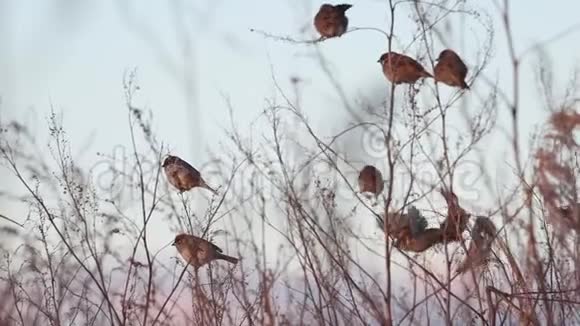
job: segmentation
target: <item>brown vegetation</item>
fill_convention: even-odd
[[[198,185],[208,187],[200,172],[186,162],[187,186],[171,180],[171,173],[165,174],[167,147],[151,129],[152,112],[137,106],[133,99],[142,91],[133,72],[124,81],[130,147],[122,158],[99,154],[105,166],[82,169],[70,151],[69,138],[56,112],[50,116],[48,156],[36,130],[15,121],[0,121],[0,159],[23,188],[11,198],[23,205],[24,225],[17,225],[1,214],[3,236],[12,238],[16,246],[1,248],[0,279],[0,325],[425,325],[435,323],[450,325],[559,325],[580,323],[580,215],[578,192],[580,115],[574,88],[560,101],[550,102],[548,122],[538,137],[533,137],[531,156],[523,159],[518,123],[521,119],[518,82],[520,56],[514,50],[508,2],[498,8],[505,24],[498,29],[507,35],[513,71],[501,71],[512,76],[514,93],[509,96],[482,74],[490,59],[493,29],[479,14],[460,5],[464,1],[387,1],[390,21],[386,29],[356,28],[332,36],[348,35],[354,31],[378,31],[386,37],[384,52],[393,54],[397,17],[410,12],[417,26],[411,42],[399,51],[410,53],[411,44],[430,64],[411,78],[380,86],[382,103],[353,105],[335,80],[322,53],[317,57],[347,109],[357,108],[345,129],[328,137],[309,122],[307,110],[301,108],[299,89],[291,97],[273,72],[272,81],[278,92],[246,130],[237,124],[230,102],[231,122],[225,142],[211,154],[216,156],[200,169],[211,184],[220,184],[219,192],[208,198],[208,192],[189,190]],[[448,88],[445,94],[433,80],[422,81],[421,99],[413,82],[430,75],[445,39],[438,24],[449,15],[464,17],[468,23],[479,26],[485,35],[478,60],[462,58],[470,65],[470,92]],[[486,184],[475,191],[490,196],[482,208],[462,194],[461,165],[471,161],[489,177],[484,158],[490,151],[486,142],[497,126],[498,112],[508,112],[510,161],[501,156],[502,189]],[[367,156],[353,161],[350,149],[338,146],[343,139],[364,139],[375,130],[386,152],[377,169]],[[326,39],[304,41],[262,33],[266,37],[301,45],[323,46]],[[179,245],[184,238],[194,241],[178,252],[171,244]],[[373,204],[359,192],[373,192],[377,198]],[[297,144],[302,150],[299,156],[289,149]],[[469,107],[457,105],[469,96]],[[425,170],[436,178],[425,178]],[[96,174],[108,177],[96,181]]]

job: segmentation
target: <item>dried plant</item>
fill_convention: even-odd
[[[349,116],[331,132],[312,121],[302,99],[304,95],[299,75],[284,81],[274,70],[278,63],[272,62],[272,83],[277,91],[245,126],[236,119],[232,103],[224,96],[231,120],[223,141],[211,149],[209,162],[188,168],[190,178],[204,178],[175,190],[164,171],[172,142],[155,134],[153,110],[138,105],[141,90],[134,70],[123,81],[129,136],[121,156],[98,153],[99,162],[87,169],[71,151],[71,139],[60,116],[52,109],[48,121],[48,146],[39,143],[45,132],[16,121],[0,121],[0,161],[22,187],[22,192],[6,197],[22,207],[24,222],[0,214],[1,233],[17,245],[0,247],[1,325],[369,325],[482,324],[562,325],[580,323],[580,212],[578,194],[580,116],[573,82],[560,102],[543,66],[539,81],[550,117],[540,138],[528,134],[533,152],[526,161],[521,141],[520,62],[529,51],[516,54],[508,2],[497,6],[503,26],[492,26],[488,14],[466,1],[387,1],[388,27],[350,27],[333,37],[307,40],[252,30],[267,38],[313,49],[313,55]],[[430,76],[443,49],[452,48],[445,32],[448,17],[462,17],[461,30],[476,30],[483,39],[476,52],[460,51],[466,66],[456,87],[444,87],[432,78],[411,78],[412,83],[384,80],[369,97],[357,97],[344,89],[323,46],[358,36],[354,32],[378,32],[384,39],[383,53],[401,53],[421,63],[421,76]],[[513,94],[507,94],[484,73],[490,61],[497,29],[506,34],[512,71],[502,71],[502,78],[513,77]],[[510,131],[508,146],[512,157],[498,160],[501,188],[491,185],[492,166],[485,161],[493,133],[502,128]],[[178,251],[172,245],[178,234],[195,235],[203,247]],[[480,171],[484,185],[467,186],[463,169]],[[403,32],[398,19],[409,16],[414,30]],[[193,185],[220,185],[218,192],[189,187]],[[373,201],[360,192],[373,192]],[[508,111],[510,120],[497,118]]]

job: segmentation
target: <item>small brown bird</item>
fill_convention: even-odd
[[[211,191],[215,194],[218,194],[214,189],[209,186],[201,176],[200,172],[198,171],[185,161],[176,156],[168,155],[162,165],[169,182],[181,192],[187,191],[195,187],[200,187],[205,188]]]
[[[469,89],[469,87],[466,83],[465,80],[468,70],[466,66],[459,56],[451,49],[446,49],[441,52],[436,60],[438,61],[434,68],[435,80],[453,87],[459,87],[463,89]]]
[[[381,55],[380,59],[378,61],[382,66],[383,72],[389,81],[395,84],[408,83],[413,84],[419,79],[425,77],[434,77],[429,73],[428,73],[420,63],[408,56],[394,52],[389,52]]]
[[[348,25],[348,19],[345,14],[346,11],[353,6],[349,4],[330,5],[332,4],[322,4],[314,19],[314,25],[316,29],[323,38],[339,37],[346,32]]]
[[[214,260],[224,260],[236,265],[239,259],[237,258],[225,255],[221,249],[214,244],[206,240],[192,235],[182,233],[176,236],[173,244],[185,261],[193,266],[196,270],[200,267]]]
[[[489,218],[480,216],[476,220],[471,233],[472,235],[472,239],[465,258],[464,260],[457,269],[457,273],[463,273],[469,269],[474,268],[483,264],[488,260],[492,243],[497,233],[497,229],[493,223]]]
[[[382,175],[380,171],[372,165],[367,165],[360,171],[358,179],[359,189],[362,192],[368,192],[372,193],[376,195],[380,194],[384,188],[384,183]]]
[[[447,213],[447,217],[444,222],[440,224],[440,228],[444,231],[446,241],[459,241],[463,239],[462,234],[466,228],[469,217],[470,219],[470,214],[468,213],[459,205],[458,198],[453,192],[444,189],[440,189],[440,192],[446,201],[448,208]]]

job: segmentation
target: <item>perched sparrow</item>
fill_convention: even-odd
[[[472,235],[472,239],[466,255],[465,259],[457,269],[457,273],[462,273],[471,268],[474,268],[484,263],[488,259],[491,249],[491,245],[497,233],[497,229],[491,220],[485,217],[477,217],[471,233]]]
[[[339,37],[346,32],[348,25],[348,19],[344,12],[353,6],[349,4],[330,5],[332,4],[323,4],[320,8],[314,19],[314,25],[316,29],[321,35],[321,36],[326,38]]]
[[[164,161],[162,165],[169,182],[181,192],[187,191],[195,187],[200,187],[205,188],[211,191],[215,194],[217,194],[217,192],[207,184],[201,176],[200,172],[198,171],[185,161],[176,156],[169,155]]]
[[[389,81],[395,84],[408,83],[412,84],[422,77],[434,77],[428,73],[420,63],[410,57],[394,52],[383,53],[377,62],[381,63],[384,74]]]
[[[447,49],[442,51],[436,61],[438,61],[434,68],[435,80],[450,86],[457,87],[464,89],[469,89],[469,87],[465,81],[468,69],[459,56],[454,51]]]
[[[458,241],[462,240],[462,233],[466,228],[468,220],[470,216],[458,203],[458,197],[451,191],[440,189],[440,192],[446,201],[448,207],[447,216],[446,220],[440,224],[440,228],[444,231],[445,239],[447,241]]]
[[[222,254],[222,250],[211,242],[195,236],[181,233],[176,236],[173,244],[186,262],[192,265],[196,269],[214,260],[225,260],[233,264],[237,263],[239,259],[234,257],[229,256]]]
[[[382,175],[380,171],[373,166],[367,165],[360,171],[358,179],[359,189],[362,192],[369,192],[377,195],[382,192],[384,188],[384,184]]]

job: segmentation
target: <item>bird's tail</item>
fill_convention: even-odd
[[[336,5],[335,8],[336,8],[340,11],[344,13],[346,11],[353,6],[350,4],[338,4],[340,5]]]
[[[211,187],[203,180],[202,181],[201,187],[202,187],[209,190],[216,195],[218,195],[217,191]]]
[[[235,264],[239,261],[239,258],[234,257],[222,254],[219,254],[217,257],[217,259],[219,259],[227,261],[230,263]]]

